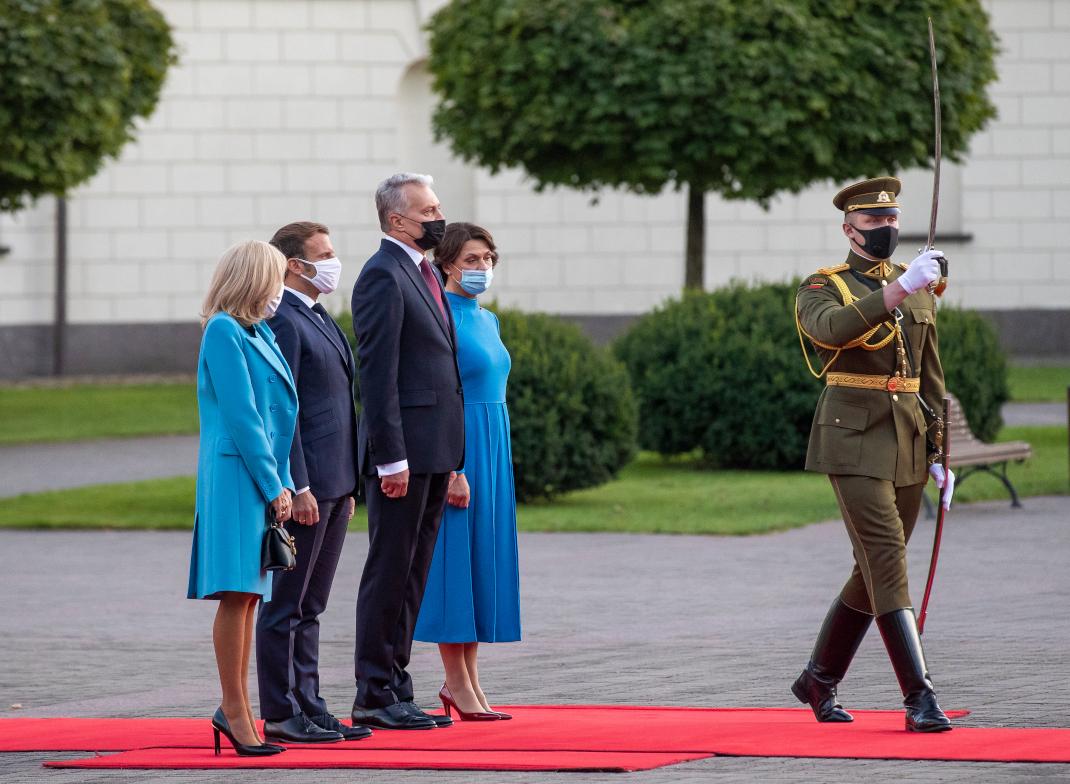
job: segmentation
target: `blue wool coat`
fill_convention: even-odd
[[[255,324],[252,334],[227,313],[213,315],[204,329],[198,365],[198,397],[200,432],[195,521],[188,589],[188,598],[216,598],[223,591],[257,593],[270,600],[271,576],[259,568],[267,505],[286,488],[294,489],[288,460],[299,406],[292,375],[270,329],[263,322]]]

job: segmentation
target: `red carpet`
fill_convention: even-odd
[[[219,759],[210,753],[211,733],[208,719],[0,719],[0,751],[126,751],[130,753],[47,764],[65,767],[386,767],[523,770],[640,770],[712,755],[941,760],[1048,762],[1070,762],[1070,730],[958,727],[950,733],[922,735],[904,732],[902,711],[855,711],[856,721],[850,725],[819,725],[807,709],[729,709],[609,706],[522,706],[504,708],[515,715],[513,722],[459,723],[452,728],[425,732],[378,732],[369,740],[314,747],[298,747],[268,760],[239,759],[229,750]]]
[[[248,768],[291,769],[328,768],[333,769],[357,768],[526,771],[587,771],[620,772],[646,770],[712,756],[708,754],[615,752],[503,752],[382,750],[372,749],[358,750],[354,742],[329,753],[324,749],[294,748],[268,759],[239,757],[231,753],[216,758],[211,749],[143,749],[84,760],[46,762],[45,766],[58,768],[153,769],[184,769]]]

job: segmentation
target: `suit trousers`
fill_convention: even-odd
[[[894,482],[864,476],[830,475],[829,479],[834,489],[853,548],[855,563],[851,575],[840,594],[841,601],[853,609],[879,616],[895,610],[912,607],[908,586],[906,547],[916,524],[925,483],[895,488]]]
[[[256,655],[261,717],[267,720],[283,720],[301,713],[316,715],[329,712],[319,693],[319,615],[325,610],[347,530],[350,496],[318,502],[320,522],[310,526],[289,521],[286,527],[296,540],[297,562],[294,570],[273,572],[272,601],[261,605],[256,628]]]
[[[450,474],[411,474],[406,496],[392,500],[383,494],[378,478],[365,477],[365,490],[368,512],[369,550],[359,588],[356,611],[355,677],[357,686],[356,705],[371,709],[413,699],[412,681],[406,670],[410,657],[414,631],[446,501]]]

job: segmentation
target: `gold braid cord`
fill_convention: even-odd
[[[885,348],[894,338],[898,345],[901,356],[904,355],[901,329],[897,321],[882,322],[859,337],[841,346],[824,343],[805,332],[799,319],[798,298],[795,310],[795,320],[801,348],[809,371],[816,378],[821,378],[832,366],[844,349],[859,348],[869,351],[875,351]],[[820,268],[817,273],[824,275],[833,282],[843,301],[844,306],[852,305],[858,298],[849,289],[838,273],[847,268],[847,264],[836,268]],[[820,372],[815,372],[813,368],[803,340],[804,335],[817,347],[836,352],[834,356],[823,366]],[[888,330],[888,334],[873,344],[868,342],[882,326]]]

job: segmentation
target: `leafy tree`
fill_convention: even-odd
[[[668,186],[689,189],[685,286],[703,287],[704,195],[709,192],[766,205],[779,192],[796,192],[815,182],[877,175],[929,164],[933,153],[932,99],[926,18],[933,17],[940,59],[944,153],[955,161],[966,151],[969,137],[995,115],[985,88],[994,78],[995,40],[979,0],[514,0],[453,0],[430,20],[430,68],[440,100],[433,119],[437,137],[448,139],[456,155],[494,171],[521,166],[540,188],[560,185],[592,191],[607,187],[654,194]]]
[[[43,194],[61,195],[95,175],[107,158],[117,156],[124,144],[132,138],[136,118],[149,116],[155,109],[168,67],[176,61],[174,42],[166,19],[146,0],[0,0],[0,211],[16,211]]]

